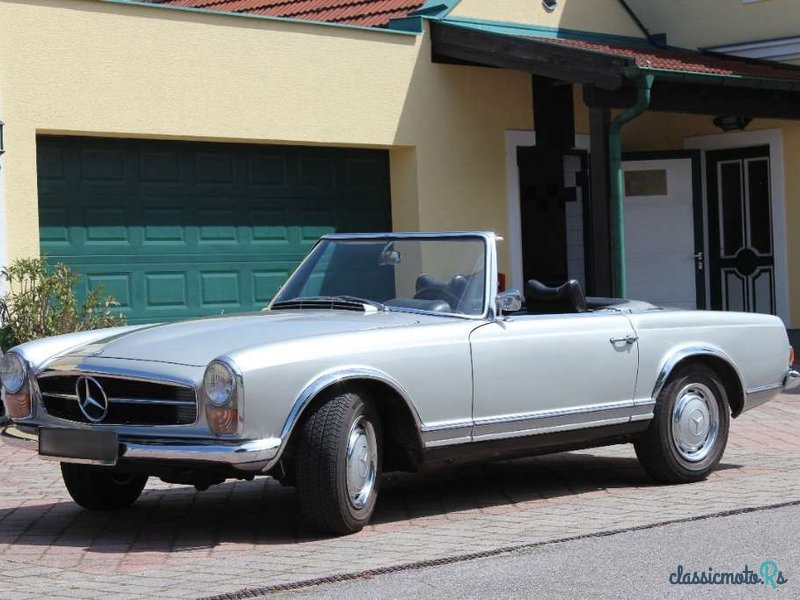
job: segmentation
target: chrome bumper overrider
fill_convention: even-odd
[[[264,470],[277,455],[281,441],[277,438],[270,438],[244,441],[240,440],[174,440],[122,437],[119,441],[119,460],[155,460],[162,461],[216,463],[241,468],[245,470]],[[21,428],[13,424],[5,427],[0,433],[0,437],[5,443],[38,451],[38,431],[34,428]],[[64,458],[62,462],[70,462],[72,459]]]
[[[800,372],[793,369],[789,369],[784,379],[783,384],[783,389],[788,390],[792,389],[800,385]]]

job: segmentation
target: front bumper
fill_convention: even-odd
[[[201,463],[227,466],[246,471],[265,471],[271,468],[280,448],[281,440],[276,438],[269,438],[253,440],[229,440],[168,439],[139,438],[126,436],[119,439],[118,461],[164,461],[178,463]],[[21,427],[11,423],[0,431],[0,437],[5,443],[38,451],[38,427]],[[60,462],[93,462],[82,459],[57,458]]]

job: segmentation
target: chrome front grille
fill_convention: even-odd
[[[168,383],[160,383],[96,375],[90,376],[101,385],[108,399],[108,409],[106,415],[98,424],[111,425],[183,425],[193,424],[197,418],[197,401],[195,389]],[[90,423],[80,408],[76,385],[79,375],[59,375],[41,375],[37,381],[45,411],[53,417],[76,422]]]

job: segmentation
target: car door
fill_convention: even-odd
[[[474,387],[473,406],[473,440],[478,441],[622,423],[652,407],[637,408],[633,400],[637,372],[638,350],[635,332],[626,316],[612,309],[577,314],[525,315],[492,322],[474,330],[471,336]]]

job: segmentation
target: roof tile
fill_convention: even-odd
[[[608,43],[558,38],[534,37],[539,41],[621,56],[634,60],[638,67],[646,69],[656,69],[675,72],[766,79],[800,80],[800,68],[782,63],[768,61],[743,59],[704,52],[672,48],[639,47],[625,46]]]
[[[382,27],[387,25],[390,19],[406,16],[423,5],[425,0],[144,0],[151,3],[181,7],[195,8],[278,17],[356,25]]]

